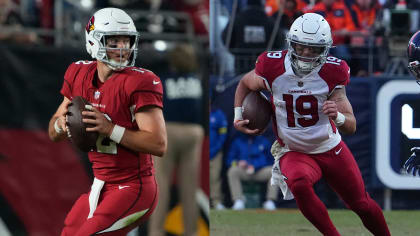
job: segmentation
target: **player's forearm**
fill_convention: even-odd
[[[49,137],[52,141],[57,142],[65,139],[67,136],[66,132],[58,133],[55,128],[54,126],[56,121],[59,117],[60,116],[54,115],[51,119],[49,123],[48,131]]]
[[[151,154],[157,156],[162,156],[165,154],[167,147],[167,140],[166,133],[154,133],[146,131],[134,131],[126,129],[122,138],[120,144],[134,151]]]
[[[266,89],[265,84],[264,86],[264,81],[257,76],[254,70],[252,70],[243,76],[238,85],[235,94],[235,101],[234,106],[239,108],[242,104],[242,102],[246,96],[251,91],[258,91]]]
[[[242,103],[247,94],[250,93],[251,90],[245,85],[245,83],[244,79],[241,79],[236,89],[235,95],[234,106],[235,107],[241,107],[242,105]]]
[[[345,121],[343,125],[339,127],[338,128],[340,132],[340,133],[349,135],[350,134],[354,134],[356,131],[356,120],[353,114],[347,113],[342,113],[345,117]]]

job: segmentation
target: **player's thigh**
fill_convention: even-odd
[[[316,183],[322,176],[322,172],[317,162],[312,159],[309,155],[303,153],[295,152],[287,152],[280,160],[280,168],[282,173],[287,179],[286,183],[290,184],[297,180],[303,180],[307,181],[312,184]]]
[[[76,202],[75,202],[70,211],[67,215],[64,222],[65,226],[61,234],[62,236],[66,236],[75,235],[76,233],[86,220],[88,216],[89,212],[89,209],[88,194],[82,194]]]
[[[92,217],[85,222],[77,235],[88,235],[100,232],[102,233],[113,232],[118,236],[120,232],[124,232],[138,225],[148,219],[156,207],[158,192],[155,180],[153,176],[142,178],[142,184],[135,191],[133,184],[129,187],[121,189],[117,188],[105,192],[102,199]]]
[[[362,198],[366,197],[364,183],[359,169],[354,157],[349,149],[345,143],[341,141],[341,143],[326,155],[329,155],[321,159],[324,161],[320,165],[322,168],[324,175],[324,177],[327,182],[340,196],[345,202],[353,201]],[[337,155],[337,151],[339,154]]]

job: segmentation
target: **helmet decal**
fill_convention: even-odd
[[[94,24],[95,18],[93,15],[88,22],[87,26],[86,24],[86,29],[87,33],[90,33],[92,30],[96,29],[95,28]]]

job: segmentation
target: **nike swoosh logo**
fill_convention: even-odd
[[[120,190],[124,188],[131,187],[129,186],[122,186],[120,185],[118,186],[119,190]]]
[[[153,84],[156,85],[160,83],[160,81],[154,81],[153,79]]]
[[[341,152],[342,148],[342,147],[337,151],[335,151],[336,156],[337,155]]]

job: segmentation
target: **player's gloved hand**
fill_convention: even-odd
[[[416,176],[416,174],[420,176],[420,147],[414,147],[410,150],[413,152],[409,158],[405,163],[403,167],[407,172],[408,173],[413,175]]]

